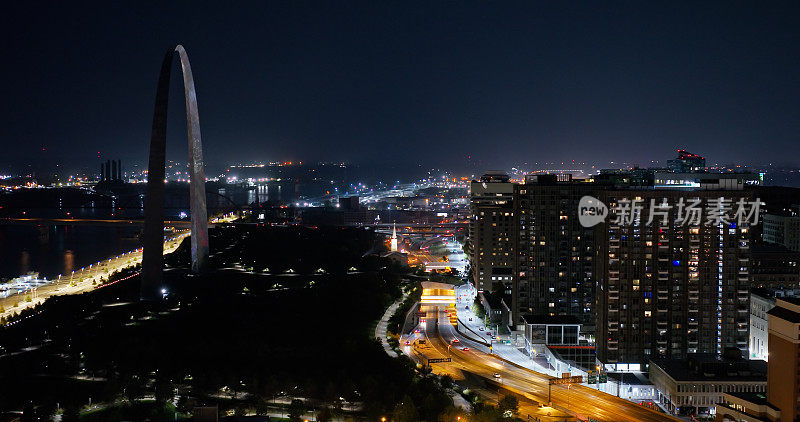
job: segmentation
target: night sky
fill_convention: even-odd
[[[0,16],[0,77],[0,173],[32,163],[59,163],[68,168],[97,167],[100,158],[145,163],[158,73],[165,50],[176,42],[185,45],[194,71],[207,164],[214,169],[233,162],[264,160],[342,161],[465,168],[470,155],[483,169],[539,161],[626,161],[648,165],[650,160],[671,158],[679,146],[706,156],[710,162],[800,163],[800,9],[797,2],[708,3],[676,2],[484,2],[223,2],[237,7],[198,2],[19,2],[4,3]],[[186,160],[185,119],[177,61],[174,65],[169,142],[170,158]]]

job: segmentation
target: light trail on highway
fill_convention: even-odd
[[[426,323],[421,331],[430,347],[438,356],[430,356],[425,352],[416,351],[428,357],[449,357],[453,362],[436,364],[436,372],[452,374],[457,371],[464,371],[501,384],[501,388],[521,395],[529,400],[544,404],[548,404],[548,388],[550,387],[550,400],[554,407],[568,409],[582,419],[590,418],[594,420],[612,422],[665,421],[680,421],[673,417],[582,385],[571,384],[549,385],[551,377],[516,365],[480,351],[473,344],[471,340],[458,336],[453,326],[442,316],[443,323],[439,324],[441,312],[437,307],[425,307]],[[451,347],[452,339],[459,339],[459,347]],[[494,374],[500,374],[500,379],[496,380]],[[467,352],[461,347],[471,347]]]

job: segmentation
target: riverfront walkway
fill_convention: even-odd
[[[0,317],[9,317],[23,310],[42,303],[49,297],[60,295],[80,294],[94,290],[103,286],[102,281],[107,281],[111,275],[125,269],[131,268],[142,262],[142,247],[134,250],[94,263],[68,274],[60,275],[50,283],[39,287],[19,292],[0,299]],[[166,239],[164,245],[164,254],[172,253],[189,234],[189,230],[183,230]]]

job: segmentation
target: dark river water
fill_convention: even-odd
[[[107,258],[141,247],[137,229],[128,227],[117,227],[74,225],[45,226],[23,225],[0,225],[0,278],[13,278],[31,271],[39,272],[41,277],[53,278]]]

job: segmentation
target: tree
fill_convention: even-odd
[[[268,413],[269,409],[269,403],[262,397],[257,397],[254,404],[254,409],[256,414],[259,415],[265,415]]]
[[[36,410],[37,420],[49,421],[55,414],[57,410],[57,403],[51,399],[44,399],[44,401],[38,403]]]
[[[451,422],[460,420],[465,421],[467,420],[467,413],[459,409],[454,407],[450,407],[440,414],[437,421],[444,422]]]
[[[514,415],[518,412],[519,406],[519,402],[517,397],[509,394],[504,396],[498,403],[499,410],[504,413],[507,411],[511,411]]]
[[[164,376],[159,376],[155,381],[154,389],[154,393],[155,401],[160,404],[165,404],[169,401],[174,397],[174,388],[172,382]]]
[[[125,397],[131,405],[135,404],[137,400],[143,397],[145,392],[145,387],[144,380],[140,377],[136,375],[130,375],[125,377],[124,377],[122,382],[123,388],[123,393]]]
[[[407,395],[405,395],[401,402],[396,405],[394,409],[393,413],[392,422],[416,422],[420,419],[416,408],[411,398]]]
[[[178,399],[177,406],[177,410],[182,413],[188,413],[192,411],[196,405],[195,400],[184,395],[180,395],[182,396]]]
[[[325,406],[317,412],[317,419],[315,419],[319,422],[329,422],[332,418],[332,412],[330,408],[331,407]]]
[[[442,388],[447,389],[451,389],[454,385],[452,377],[449,375],[445,374],[440,377],[440,381]]]
[[[65,407],[61,419],[62,422],[79,422],[79,409],[77,405],[70,404]]]
[[[21,417],[22,422],[32,422],[36,420],[35,409],[34,405],[32,401],[27,401],[23,407],[22,418]]]
[[[289,406],[289,411],[288,415],[290,420],[294,422],[298,422],[302,420],[302,417],[305,411],[305,405],[303,401],[299,399],[293,399]]]
[[[473,417],[469,419],[472,422],[499,422],[504,420],[503,415],[498,409],[492,406],[484,406],[483,408],[473,414]]]

